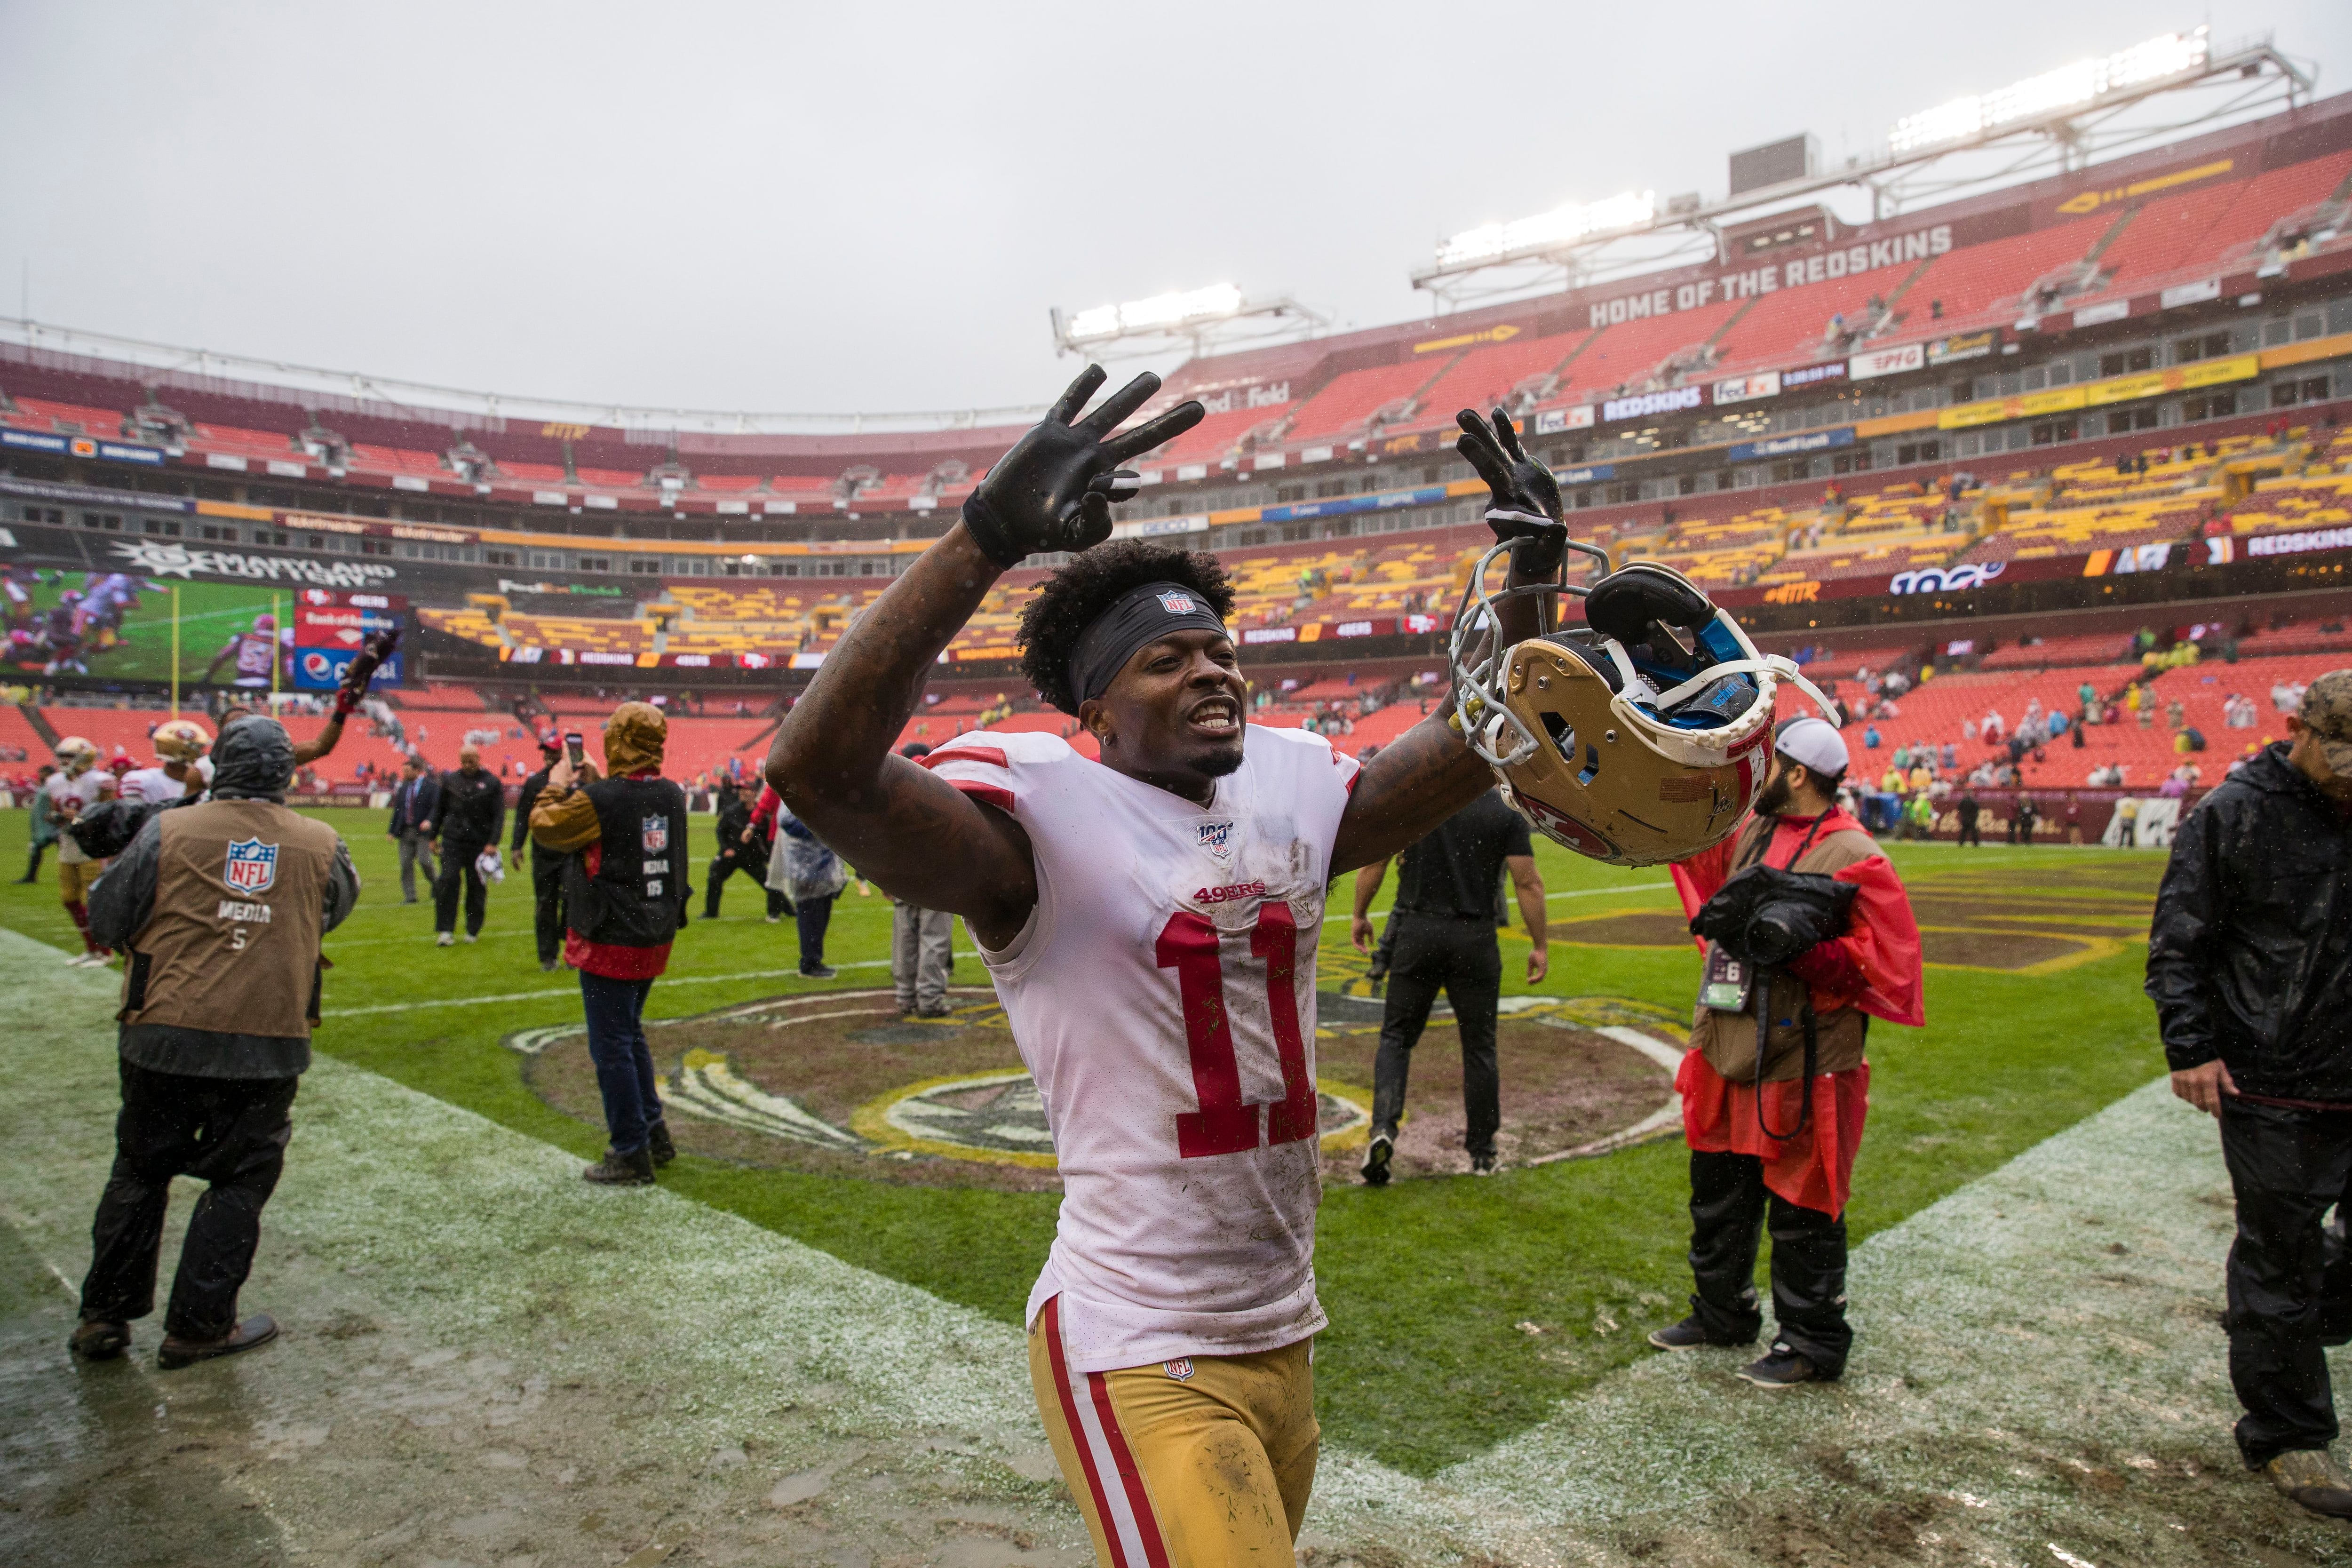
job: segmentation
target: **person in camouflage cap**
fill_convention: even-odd
[[[2336,670],[2313,680],[2288,724],[2289,740],[2267,747],[2199,802],[2178,828],[2152,926],[2146,989],[2156,1003],[2175,1094],[2219,1119],[2223,1156],[2234,1188],[2237,1232],[2226,1269],[2229,1373],[2245,1413],[2234,1431],[2244,1462],[2308,1510],[2352,1519],[2352,1484],[2328,1450],[2337,1433],[2325,1348],[2352,1341],[2352,1259],[2330,1243],[2322,1223],[2331,1206],[2352,1203],[2352,670]]]

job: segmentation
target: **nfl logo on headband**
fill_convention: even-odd
[[[1171,615],[1182,615],[1193,613],[1196,608],[1195,601],[1186,593],[1171,590],[1159,595],[1158,598],[1164,610]]]

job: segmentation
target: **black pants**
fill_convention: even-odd
[[[190,1174],[209,1183],[190,1220],[164,1322],[166,1333],[191,1341],[218,1339],[236,1325],[237,1299],[257,1246],[260,1215],[281,1173],[299,1079],[222,1079],[156,1072],[123,1060],[120,1063],[122,1103],[117,1126],[118,1153],[93,1224],[93,1258],[80,1295],[82,1321],[128,1322],[152,1312],[163,1228],[172,1178]]]
[[[1394,1137],[1403,1111],[1412,1051],[1420,1040],[1437,992],[1443,987],[1454,1014],[1463,1050],[1466,1148],[1474,1158],[1491,1157],[1500,1116],[1496,1035],[1501,963],[1495,930],[1488,917],[1453,920],[1399,913],[1394,921],[1395,941],[1376,1063],[1373,1131]]]
[[[2312,1111],[2225,1100],[2221,1122],[2222,1150],[2235,1194],[2237,1233],[2226,1264],[2226,1328],[2231,1382],[2245,1413],[2234,1432],[2243,1460],[2253,1468],[2282,1452],[2326,1447],[2338,1434],[2324,1348],[2352,1339],[2352,1269],[2338,1230],[2332,1237],[2322,1222],[2331,1205],[2352,1205],[2352,1113]]]
[[[822,899],[802,898],[794,906],[799,948],[799,969],[802,973],[810,974],[824,965],[824,939],[836,895],[829,895]]]
[[[534,844],[530,859],[538,955],[542,965],[560,959],[564,946],[565,915],[562,889],[562,876],[566,857],[542,852]],[[473,925],[478,930],[479,916],[473,917]]]
[[[1980,834],[1977,822],[1964,819],[1959,826],[1957,839],[1958,845],[1981,847]]]
[[[47,846],[44,843],[35,843],[30,846],[26,871],[22,880],[26,882],[32,882],[37,879],[42,860]]]
[[[455,932],[460,886],[464,890],[467,934],[479,933],[486,915],[487,887],[475,862],[487,845],[446,838],[442,841],[443,858],[439,875],[434,886],[436,932]]]
[[[1843,1218],[1790,1203],[1764,1186],[1762,1161],[1752,1155],[1693,1151],[1691,1157],[1693,1240],[1689,1257],[1697,1290],[1691,1300],[1695,1312],[1710,1339],[1722,1343],[1750,1343],[1762,1324],[1753,1281],[1760,1237],[1768,1225],[1773,1246],[1770,1276],[1777,1330],[1775,1344],[1807,1356],[1824,1378],[1840,1376],[1850,1351],[1853,1334],[1845,1316],[1846,1231]]]

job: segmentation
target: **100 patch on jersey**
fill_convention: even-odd
[[[227,845],[224,880],[229,890],[245,893],[266,892],[274,885],[279,846],[274,843],[265,843],[255,837],[231,842]]]

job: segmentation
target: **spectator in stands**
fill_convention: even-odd
[[[541,972],[551,973],[560,966],[565,926],[562,886],[563,857],[543,847],[535,838],[530,840],[530,873],[534,904],[534,928]],[[512,869],[522,870],[524,841],[530,837],[531,814],[565,748],[555,733],[549,731],[537,739],[542,765],[523,781],[515,810],[509,858]]]
[[[37,882],[45,850],[59,837],[58,819],[47,786],[49,779],[58,770],[54,764],[43,763],[38,770],[29,808],[29,845],[26,874],[17,879],[19,886]]]
[[[564,960],[579,973],[590,1051],[607,1121],[609,1147],[600,1163],[583,1171],[583,1179],[602,1184],[646,1185],[675,1155],[642,1023],[650,985],[665,970],[675,933],[688,920],[689,835],[685,796],[677,784],[660,776],[667,724],[659,709],[628,701],[616,708],[603,731],[608,778],[585,761],[575,770],[568,754],[559,756],[532,810],[529,826],[535,845],[562,858],[567,886]]]
[[[444,947],[454,944],[460,888],[464,889],[467,942],[477,942],[486,915],[487,884],[479,861],[486,850],[495,855],[505,820],[504,787],[499,777],[482,767],[479,748],[469,743],[460,749],[460,768],[442,773],[427,831],[428,842],[441,860],[440,875],[435,885],[436,944]]]
[[[952,972],[953,915],[949,911],[926,910],[893,898],[892,978],[898,1008],[902,1016],[940,1017],[948,1015],[947,993]],[[913,742],[902,749],[902,755],[912,761],[929,756],[931,747]]]
[[[426,773],[421,758],[412,754],[404,759],[400,780],[393,791],[392,812],[386,837],[398,846],[400,879],[405,905],[416,903],[415,874],[421,860],[428,888],[437,882],[437,873],[429,837],[429,826],[438,797],[438,780]]]
[[[2005,738],[2006,726],[2002,717],[1997,710],[1989,710],[1979,724],[1979,735],[1987,745],[2000,745]]]

